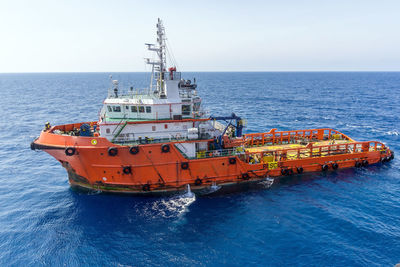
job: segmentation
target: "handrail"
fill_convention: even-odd
[[[333,138],[336,139],[342,139],[352,141],[354,141],[346,135],[336,130],[328,128],[322,128],[318,129],[307,129],[299,130],[281,131],[277,131],[274,129],[268,132],[260,133],[253,133],[245,134],[243,138],[246,144],[251,146],[258,145],[263,145],[267,143],[272,143],[272,144],[295,141],[304,139],[305,140],[329,140]]]
[[[112,133],[113,135],[114,133],[125,119],[125,122],[127,122],[126,119],[126,115],[128,114],[124,114],[123,119],[122,117],[120,121],[114,129]]]
[[[245,152],[247,160],[251,157],[257,156],[261,159],[265,156],[272,156],[273,161],[281,161],[294,160],[313,157],[318,157],[335,155],[340,154],[348,154],[365,152],[386,150],[387,148],[384,144],[378,141],[364,141],[362,142],[355,142],[339,144],[322,145],[318,146],[314,146],[310,144],[306,147],[292,148],[275,150],[256,152]]]
[[[124,122],[124,123],[117,132],[114,136],[112,140],[110,141],[113,142],[118,138],[118,137],[122,131],[126,126],[127,125],[127,121]],[[116,128],[117,128],[120,126],[118,125]]]

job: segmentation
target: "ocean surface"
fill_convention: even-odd
[[[52,125],[92,120],[96,120],[110,84],[109,73],[62,73],[58,74],[0,74],[0,100],[1,106],[0,129],[0,266],[284,266],[392,266],[400,262],[400,162],[398,158],[387,164],[333,172],[309,174],[276,184],[269,188],[212,196],[191,196],[187,194],[179,196],[156,198],[84,193],[71,190],[67,180],[67,173],[57,161],[45,152],[30,150],[30,142],[37,137],[48,120]],[[247,119],[246,132],[268,131],[272,128],[283,130],[326,127],[337,129],[357,140],[379,140],[387,144],[400,156],[400,73],[368,72],[204,73],[183,73],[184,77],[197,80],[199,92],[203,99],[203,105],[214,115],[228,115],[233,112]],[[113,79],[119,79],[121,87],[146,87],[150,77],[144,73],[112,73]]]

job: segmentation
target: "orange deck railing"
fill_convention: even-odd
[[[335,144],[318,146],[314,146],[310,145],[306,147],[292,148],[268,151],[254,152],[245,152],[245,162],[251,162],[251,160],[255,160],[254,164],[255,163],[267,163],[271,161],[277,162],[280,161],[295,160],[308,158],[313,157],[320,157],[336,155],[341,154],[346,154],[366,152],[377,151],[385,151],[386,147],[383,143],[376,141],[367,141],[365,142],[355,142],[340,144]],[[265,161],[264,158],[269,158],[268,162]]]
[[[337,139],[354,141],[352,139],[340,132],[333,129],[325,128],[320,129],[295,130],[289,131],[275,131],[275,128],[269,132],[265,133],[252,133],[244,135],[245,143],[248,146],[257,146],[269,144],[276,144],[293,143],[299,140],[328,140],[334,137],[339,137]]]

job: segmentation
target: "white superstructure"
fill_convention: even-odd
[[[197,94],[196,83],[181,78],[181,73],[176,71],[176,67],[166,68],[166,60],[167,56],[165,32],[162,21],[158,18],[157,29],[157,44],[146,44],[148,50],[156,53],[158,60],[146,59],[146,63],[152,66],[152,74],[149,88],[145,90],[136,90],[132,87],[125,93],[121,93],[117,79],[113,80],[103,107],[100,113],[99,128],[100,134],[113,142],[120,142],[151,141],[157,139],[187,139],[191,140],[213,138],[220,135],[222,131],[214,127],[216,123],[206,119],[205,112],[201,110],[201,99]]]

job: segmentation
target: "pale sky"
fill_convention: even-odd
[[[0,72],[123,72],[148,71],[143,59],[147,54],[144,43],[155,42],[155,25],[158,17],[163,19],[168,39],[181,71],[387,71],[400,71],[400,1],[361,1],[345,0],[328,1],[323,0],[225,1],[188,1],[157,0],[139,1],[117,0],[111,1],[93,0],[0,0]]]

